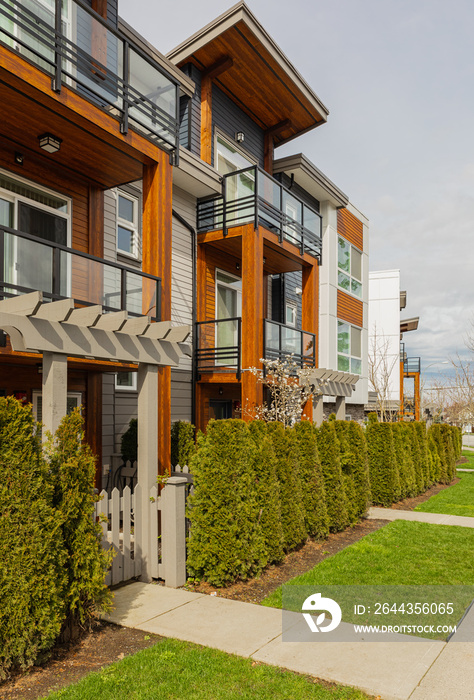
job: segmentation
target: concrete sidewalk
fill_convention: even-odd
[[[470,528],[474,528],[474,518],[472,517],[450,515],[413,511],[398,510],[389,508],[371,507],[368,513],[368,519],[381,519],[390,521],[401,520],[414,521],[435,524],[452,525]]]
[[[379,695],[385,700],[407,700],[412,697],[417,700],[447,700],[447,698],[472,697],[464,691],[464,685],[455,685],[460,679],[474,674],[474,644],[449,644],[439,641],[382,642],[378,643],[350,642],[282,642],[282,614],[280,610],[221,598],[167,588],[155,584],[133,583],[114,591],[115,610],[106,618],[111,622],[164,636],[188,641],[330,681],[357,687],[372,695]],[[449,693],[437,694],[435,683],[427,682],[437,670],[438,661],[449,667],[449,676],[454,684]],[[471,669],[461,673],[465,663]],[[465,647],[460,656],[457,650]],[[474,677],[469,688],[474,687]],[[450,654],[444,656],[447,648]]]

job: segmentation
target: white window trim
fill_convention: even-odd
[[[294,303],[290,301],[286,301],[285,304],[285,325],[290,327],[292,328],[296,328],[297,324],[297,305]],[[287,313],[288,309],[291,309],[293,314],[294,320],[294,322],[290,323],[288,323],[287,317]]]
[[[349,353],[340,352],[338,348],[339,324],[340,322],[348,326],[349,330],[349,342],[351,345],[351,329],[354,328],[362,333],[362,328],[342,319],[337,318],[337,334],[336,338],[337,358],[339,362],[339,356],[349,359],[349,372],[352,372],[351,365],[351,359],[362,361],[362,346],[361,349],[361,355],[359,356]],[[361,366],[361,371],[359,376],[362,376],[362,363]],[[362,342],[362,336],[361,339]]]
[[[339,239],[343,240],[349,247],[351,251],[349,261],[349,268],[351,268],[352,254],[352,249],[356,250],[361,256],[361,280],[351,274],[351,272],[348,272],[339,267],[339,261],[337,267],[338,280],[337,285],[339,290],[340,288],[344,293],[348,294],[354,298],[360,300],[363,298],[363,267],[364,261],[363,256],[363,252],[355,246],[351,244],[348,240],[339,234],[338,235],[338,246],[339,244]],[[352,287],[351,283],[352,279],[361,285],[361,294],[359,295],[353,293],[351,288],[348,290],[343,287],[339,284],[339,273],[341,273],[348,277],[350,281],[350,287]]]
[[[236,290],[232,285],[222,281],[218,281],[218,273],[225,275],[232,278],[237,282],[242,281],[242,278],[235,274],[231,273],[219,268],[215,268],[215,315],[217,320],[217,290],[219,285],[228,288],[237,293],[237,317],[241,316],[242,310],[242,290]],[[239,306],[240,308],[240,314],[239,311]]]
[[[130,386],[118,385],[117,382],[117,372],[114,376],[115,384],[115,390],[118,391],[124,391],[126,392],[137,391],[137,372],[130,372],[128,373],[132,375],[132,385]]]
[[[140,233],[139,228],[138,214],[139,206],[139,197],[119,189],[117,189],[116,192],[117,213],[116,222],[116,248],[117,254],[130,258],[137,261],[139,257],[139,237]],[[119,248],[118,240],[118,227],[120,226],[132,232],[132,252],[126,251]],[[131,222],[125,219],[121,219],[119,215],[119,198],[122,197],[133,203],[133,221]]]

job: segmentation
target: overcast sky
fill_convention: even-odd
[[[302,151],[331,179],[370,220],[370,270],[400,268],[402,287],[408,292],[404,317],[420,316],[419,331],[404,335],[409,356],[421,355],[423,366],[445,359],[459,350],[465,354],[464,339],[474,312],[474,62],[473,58],[474,6],[471,0],[315,0],[248,0],[250,9],[331,112],[327,124],[276,150],[276,157]],[[214,0],[163,2],[154,0],[119,0],[119,13],[164,54],[232,5]]]

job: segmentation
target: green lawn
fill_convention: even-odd
[[[474,549],[474,529],[404,521],[398,520],[387,525],[325,560],[306,573],[293,579],[288,583],[313,586],[332,585],[463,585],[474,585],[474,560],[469,554]],[[264,606],[282,607],[282,591],[281,587],[263,601]]]
[[[98,672],[89,675],[76,684],[49,695],[47,700],[151,700],[155,698],[171,700],[273,700],[281,698],[287,700],[366,700],[370,697],[358,690],[339,686],[324,686],[309,678],[273,667],[257,664],[250,659],[245,659],[196,645],[171,639],[165,639],[152,647],[122,660]]]
[[[458,472],[460,482],[440,492],[415,508],[416,511],[473,517],[474,517],[474,474]]]
[[[473,469],[474,471],[474,451],[468,450],[463,450],[462,452],[462,456],[468,459],[468,463],[461,464],[460,463],[459,468],[468,469]]]

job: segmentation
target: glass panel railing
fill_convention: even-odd
[[[224,183],[225,219],[226,227],[241,225],[255,219],[255,181],[256,169],[252,168],[243,171],[239,171],[225,176]]]
[[[123,133],[127,131],[129,122],[149,138],[171,148],[176,148],[178,135],[177,112],[178,85],[163,72],[157,64],[141,55],[140,50],[130,45],[130,41],[84,6],[72,0],[62,0],[60,31],[56,32],[56,5],[54,0],[0,0],[0,41],[16,51],[53,77],[54,89],[60,90],[62,82],[105,110],[120,119]]]
[[[316,338],[315,334],[307,332],[273,321],[267,319],[264,321],[265,353],[265,358],[271,360],[287,361],[300,367],[307,366],[315,366],[316,362],[316,355],[315,348]]]
[[[73,298],[79,305],[99,304],[107,311],[127,310],[131,315],[149,315],[154,320],[159,319],[159,278],[137,271],[133,271],[117,263],[110,262],[49,242],[40,240],[30,235],[10,229],[2,228],[0,232],[0,256],[3,256],[3,263],[0,267],[3,273],[0,283],[0,298],[41,290],[47,299]]]
[[[197,323],[196,342],[196,368],[198,372],[225,371],[240,373],[241,317],[221,319]]]
[[[282,207],[282,189],[279,183],[263,171],[258,170],[259,218],[263,225],[270,230],[279,233],[281,226],[282,219],[281,215]]]

